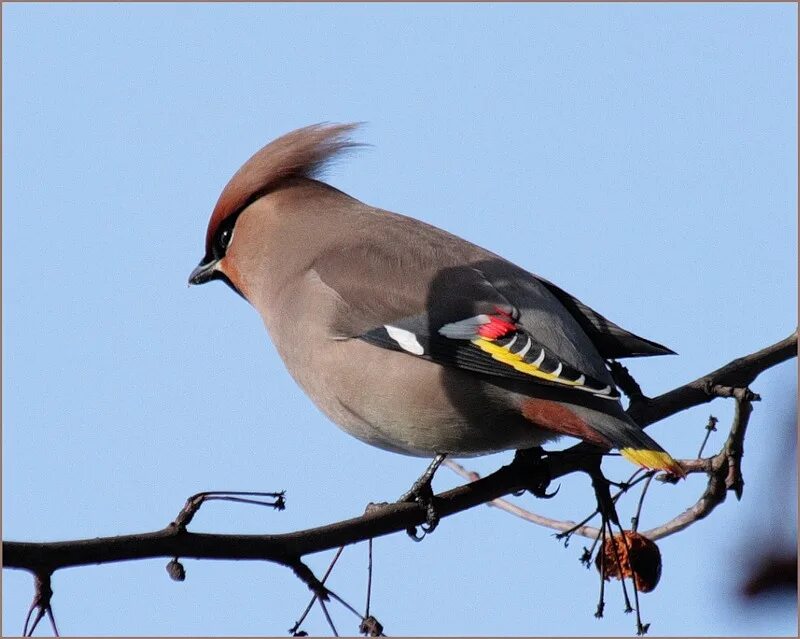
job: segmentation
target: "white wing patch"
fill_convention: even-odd
[[[384,325],[384,327],[389,336],[404,350],[415,355],[424,355],[424,349],[418,340],[415,334],[407,330],[389,325]]]
[[[477,348],[490,358],[505,365],[518,372],[547,382],[590,393],[599,398],[618,401],[620,396],[612,385],[587,376],[572,366],[562,362],[534,339],[523,327],[519,326],[511,315],[498,310],[498,315],[482,314],[446,324],[438,329],[439,335],[450,340],[463,340],[471,343],[460,348]],[[418,336],[413,330],[386,324],[366,334],[363,338],[385,348],[398,348],[413,355],[427,357],[433,361],[496,375],[504,373],[496,371],[496,365],[483,366],[481,357],[471,350],[463,353],[465,359],[459,360],[458,346],[445,346],[441,353],[434,348],[429,354],[426,349],[430,350],[428,333],[423,329]],[[434,345],[440,342],[430,341]]]

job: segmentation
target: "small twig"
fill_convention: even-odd
[[[679,460],[686,474],[704,473],[710,476],[706,489],[694,505],[676,517],[642,534],[655,541],[679,532],[708,515],[724,498],[724,490],[733,490],[740,499],[744,484],[741,474],[741,461],[745,433],[752,407],[749,401],[737,399],[736,411],[729,436],[719,453],[711,458]],[[585,525],[598,514],[597,510],[579,523],[548,518],[519,507],[503,499],[499,498],[486,503],[533,523],[559,531],[557,537],[561,539],[576,534],[596,541],[600,535],[600,529]],[[653,476],[662,479],[662,475],[648,473],[634,480],[636,472],[625,484],[624,489],[614,495],[611,500],[613,505],[621,494],[641,481],[646,480],[648,490]],[[459,475],[473,481],[480,479],[480,475],[450,460],[444,463]],[[646,489],[641,496],[633,529],[637,530],[644,496]],[[742,392],[731,395],[745,397],[747,393]],[[725,478],[718,476],[724,467]]]
[[[634,600],[634,609],[636,613],[636,620],[637,636],[642,636],[646,634],[649,628],[650,624],[642,624],[639,595],[639,588],[637,582],[637,577],[634,569],[631,551],[631,547],[627,536],[622,528],[620,528],[620,537],[622,542],[625,547],[628,566],[627,566],[630,571]],[[640,509],[645,495],[654,474],[651,474],[644,488],[639,503]],[[618,561],[618,565],[620,569],[620,579],[624,582],[625,578],[624,573],[624,568]],[[638,520],[640,514],[638,511],[634,518]],[[625,612],[631,612],[628,608]],[[614,546],[616,551],[616,542]]]
[[[640,608],[639,592],[635,582],[635,576],[633,579],[633,587],[636,616],[637,636],[644,636],[648,631],[651,623],[644,624],[641,617]]]
[[[350,612],[356,616],[363,624],[365,617],[358,612],[354,607],[333,591],[329,590],[329,594],[332,599],[339,602],[343,606]]]
[[[578,523],[568,520],[560,520],[547,517],[516,505],[502,498],[498,498],[486,503],[487,506],[494,507],[537,525],[557,531],[556,538],[560,540],[567,539],[566,545],[568,545],[568,539],[575,534],[596,541],[600,533],[600,529],[586,524],[600,512],[596,510]],[[644,469],[637,469],[626,481],[620,484],[621,489],[611,497],[615,504],[620,496],[648,477],[647,474],[637,477]],[[478,481],[481,477],[479,473],[467,469],[451,459],[447,459],[443,464],[460,476],[473,482]],[[690,472],[706,472],[703,470],[695,469]]]
[[[231,491],[206,491],[190,496],[184,506],[170,525],[184,531],[188,525],[205,502],[215,500],[268,506],[280,511],[285,509],[285,491],[273,492]],[[246,497],[267,497],[274,498],[274,501],[267,501],[259,499],[249,499]]]
[[[592,550],[589,554],[590,558],[600,533],[599,529],[585,525],[601,512],[599,506],[595,510],[579,523],[564,531],[557,534],[555,539],[564,539],[564,547],[568,546],[570,537],[575,534],[594,539],[595,544],[592,544]],[[644,473],[644,469],[639,468],[624,482],[613,482],[603,477],[603,481],[607,484],[615,486],[619,486],[619,490],[611,496],[611,502],[612,510],[616,517],[616,512],[613,508],[619,500],[619,498],[639,483],[647,479],[651,479],[655,475],[655,471],[648,472],[638,477],[635,476]],[[571,524],[571,522],[552,520],[558,524]],[[597,494],[597,488],[594,493]]]
[[[591,538],[593,532],[595,540],[599,533],[599,529],[585,525],[601,512],[597,509],[596,509],[580,522],[570,528],[555,535],[556,539],[564,541],[564,548],[568,547],[571,537],[575,534],[586,537]],[[570,522],[562,522],[566,524]]]
[[[603,616],[605,604],[604,600],[606,563],[606,559],[604,550],[606,539],[606,531],[605,522],[603,522],[598,538],[600,542],[600,589],[599,598],[595,614],[595,618],[602,618]],[[590,553],[590,559],[594,548],[597,542],[596,541]]]
[[[498,498],[485,503],[489,507],[495,507],[533,523],[565,533],[572,530],[575,526],[574,522],[552,519],[520,507],[502,498]],[[461,465],[451,459],[447,459],[443,464],[460,476],[472,482],[478,481],[482,478],[478,473],[468,470]],[[583,527],[579,524],[573,532],[585,537],[592,538],[597,536],[600,530],[592,527]]]
[[[373,566],[373,539],[368,539],[368,573],[366,597],[365,614],[367,618],[370,616],[371,592],[372,588]]]
[[[319,601],[321,608],[334,636],[338,637],[339,635],[336,629],[332,619],[325,603],[321,598]]]
[[[697,454],[697,458],[701,458],[705,447],[709,439],[712,432],[716,432],[717,430],[716,426],[719,420],[714,416],[710,415],[707,425],[705,427],[706,432],[703,440]]]
[[[591,567],[592,558],[597,547],[598,543],[601,539],[602,535],[602,531],[598,530],[598,535],[592,542],[589,548],[584,547],[583,552],[579,559],[580,563],[584,565],[587,569]]]
[[[624,572],[624,566],[621,560],[618,547],[615,541],[611,521],[605,519],[604,523],[607,529],[614,557],[614,561],[619,570],[621,586],[625,605],[624,613],[628,613],[633,610],[627,590]],[[621,537],[625,541],[624,531],[620,524],[617,522]],[[605,549],[603,546],[600,551],[605,556]]]
[[[646,634],[650,624],[643,624],[641,616],[640,606],[639,591],[636,582],[635,573],[632,578],[634,601],[636,616],[637,635],[642,636]],[[623,534],[623,539],[627,547],[627,540]],[[628,548],[628,556],[630,562],[630,548]]]
[[[643,505],[646,494],[651,484],[652,480],[656,476],[656,471],[649,471],[646,475],[645,485],[643,487],[638,503],[636,511],[631,520],[631,525],[632,531],[636,532],[637,531]]]
[[[43,617],[47,616],[50,622],[55,636],[60,636],[57,627],[52,610],[51,604],[53,593],[51,586],[51,572],[36,572],[34,575],[34,582],[35,590],[33,599],[24,623],[23,636],[32,636],[36,628]],[[31,624],[31,617],[36,610],[36,615]]]
[[[317,595],[315,592],[301,616],[289,630],[292,635],[296,634],[312,608],[317,599]],[[320,581],[320,583],[324,585],[333,568],[344,550],[344,546],[340,546],[325,573]]]
[[[636,476],[646,472],[646,469],[642,468],[636,468],[636,470],[630,475],[628,479],[622,482],[609,482],[613,485],[621,489],[621,492],[625,492],[630,489],[633,485],[641,479]]]
[[[564,531],[557,534],[556,539],[565,539],[565,547],[568,546],[569,538],[574,534],[579,534],[586,537],[591,538],[596,542],[599,535],[599,529],[584,525],[601,512],[599,506],[595,510],[579,523]],[[618,492],[611,496],[611,502],[614,506],[621,496],[641,481],[644,477],[635,478],[643,469],[637,469],[626,482],[617,483],[604,480],[609,484],[621,487]],[[569,524],[572,522],[559,522],[558,523]]]
[[[340,557],[344,549],[344,546],[340,546],[334,556],[321,580],[318,583],[325,589],[325,593],[332,599],[337,601],[341,604],[348,610],[361,620],[362,625],[367,621],[366,617],[361,615],[356,609],[336,593],[325,586],[327,580]],[[326,616],[330,620],[327,609],[323,604],[323,600],[319,597],[318,588],[311,588],[315,591],[310,601],[301,616],[288,631],[294,636],[298,636],[300,627],[311,610],[315,602],[319,600],[320,604]],[[331,623],[334,633],[336,632]],[[301,572],[304,569],[300,568]]]
[[[735,414],[729,435],[721,451],[712,458],[697,461],[696,467],[707,473],[709,477],[706,488],[696,503],[677,516],[665,523],[644,533],[649,538],[655,540],[678,532],[706,517],[720,504],[725,501],[728,490],[732,490],[740,499],[744,484],[741,471],[741,461],[743,450],[743,442],[752,407],[748,401],[737,400]],[[687,467],[687,472],[696,472],[694,468]]]
[[[764,371],[780,363],[797,356],[798,348],[798,335],[796,330],[790,335],[778,342],[758,351],[736,359],[721,367],[699,378],[656,397],[631,405],[627,412],[640,427],[645,427],[657,421],[663,420],[686,409],[712,401],[717,396],[706,389],[723,386],[746,388]]]

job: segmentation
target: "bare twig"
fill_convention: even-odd
[[[635,514],[632,518],[631,525],[631,529],[635,532],[637,531],[640,520],[641,513],[646,495],[649,488],[656,473],[651,471],[646,474],[645,484],[642,489]]]
[[[171,525],[179,529],[185,529],[205,502],[214,500],[225,501],[255,505],[265,505],[280,511],[285,509],[285,491],[275,492],[229,491],[206,491],[190,496]],[[264,499],[252,499],[257,497],[261,498],[270,497],[275,501],[268,501]]]
[[[305,619],[311,610],[317,599],[317,594],[314,593],[310,601],[302,614],[289,631],[292,635],[296,635]],[[338,560],[344,550],[344,546],[340,546],[325,573],[320,581],[320,583],[324,585],[326,581]]]
[[[712,458],[697,461],[702,462],[709,476],[706,488],[696,503],[679,515],[667,522],[642,534],[655,540],[678,532],[706,517],[720,504],[725,501],[727,491],[732,490],[740,499],[744,484],[741,472],[741,461],[744,437],[752,408],[749,401],[737,400],[736,410],[729,435],[721,451]]]
[[[725,499],[726,490],[733,490],[739,499],[744,485],[741,473],[741,460],[747,423],[752,409],[749,402],[739,400],[729,436],[719,452],[711,458],[679,460],[687,475],[702,473],[709,475],[707,487],[696,503],[680,515],[641,534],[655,541],[676,533],[705,517]],[[578,525],[571,521],[548,518],[513,504],[503,499],[496,499],[486,505],[494,506],[532,523],[570,535],[574,534],[596,540],[601,531],[597,528],[585,525],[598,511],[593,512]],[[648,473],[635,482],[626,482],[626,490],[643,479],[648,483],[642,493],[634,520],[633,529],[637,529],[645,494],[655,473]],[[474,481],[479,475],[448,459],[445,464],[461,476]],[[612,501],[616,502],[623,490],[613,496]]]
[[[717,396],[706,391],[717,386],[726,386],[736,388],[747,388],[765,370],[797,356],[798,348],[798,336],[796,331],[786,338],[766,348],[735,360],[718,369],[691,382],[659,396],[631,406],[627,412],[642,428],[689,408],[709,402]]]
[[[51,586],[51,573],[47,572],[36,572],[34,576],[35,588],[34,596],[24,623],[23,636],[32,636],[42,618],[47,615],[55,636],[59,636],[59,634],[52,610],[51,602],[53,594]]]
[[[324,600],[320,599],[319,602],[322,610],[330,628],[334,636],[338,637],[339,635],[336,629],[332,619],[330,615]]]
[[[339,559],[345,547],[341,546],[337,551],[321,580],[319,580],[318,585],[310,585],[314,593],[309,603],[299,619],[288,631],[294,636],[304,635],[300,629],[300,627],[311,610],[315,602],[319,602],[320,606],[328,621],[335,635],[336,631],[327,609],[324,603],[324,599],[319,596],[320,586],[324,587],[326,595],[331,599],[335,600],[360,619],[362,625],[366,622],[367,618],[359,613],[357,610],[332,590],[328,588],[325,584],[332,571]],[[299,569],[307,576],[303,568]],[[304,575],[302,579],[307,580]]]
[[[599,536],[598,537],[601,549],[600,554],[600,589],[598,603],[596,608],[595,617],[598,618],[602,618],[604,613],[605,603],[605,591],[606,557],[604,550],[606,539],[606,531],[605,520],[601,527]],[[594,548],[594,544],[589,554],[588,562],[591,562],[591,555]],[[595,546],[597,541],[596,539]]]
[[[706,433],[697,454],[697,458],[701,458],[705,447],[710,437],[711,433],[717,430],[716,426],[719,420],[714,416],[710,414],[708,422],[705,428]]]
[[[562,532],[570,531],[575,526],[575,522],[553,519],[520,507],[502,498],[498,498],[486,503],[486,505],[495,507],[538,525]],[[444,464],[460,476],[472,482],[476,481],[481,478],[479,474],[465,468],[460,464],[451,459],[446,459]],[[581,536],[595,538],[599,533],[599,529],[589,526],[579,526],[574,532]]]
[[[368,558],[367,581],[366,599],[365,608],[365,616],[370,617],[371,595],[372,589],[373,567],[373,539],[368,539]]]

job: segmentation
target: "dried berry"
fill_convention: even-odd
[[[602,571],[603,578],[607,580],[613,577],[617,579],[634,577],[635,586],[639,592],[649,592],[656,588],[660,578],[662,566],[660,551],[655,542],[640,534],[632,531],[624,531],[623,535],[615,535],[611,538],[607,538],[595,561],[598,571]]]

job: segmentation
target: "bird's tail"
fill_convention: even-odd
[[[667,471],[679,477],[685,477],[685,473],[681,466],[677,462],[670,454],[659,447],[659,450],[649,449],[638,449],[629,447],[619,449],[621,454],[630,461],[644,468]]]
[[[630,417],[618,418],[608,415],[604,415],[605,419],[593,420],[592,427],[615,447],[619,450],[623,457],[644,468],[655,470],[663,470],[680,477],[685,477],[685,473],[680,464],[640,427]]]
[[[560,434],[570,435],[595,444],[619,449],[622,455],[634,463],[648,469],[663,470],[684,478],[685,473],[680,464],[626,414],[619,403],[608,404],[608,411],[601,411],[577,404],[567,403],[531,397],[527,397],[522,403],[521,409],[524,417],[541,428]]]

